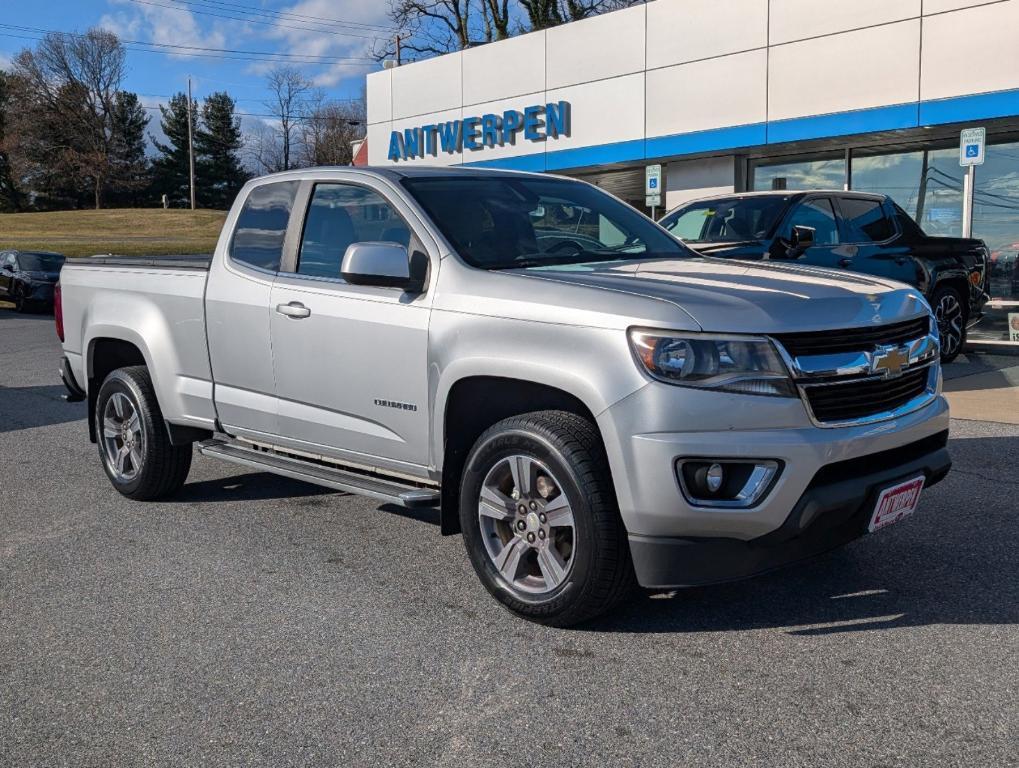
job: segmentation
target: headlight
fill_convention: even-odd
[[[770,341],[759,337],[729,337],[705,334],[672,334],[668,332],[632,328],[629,333],[630,343],[635,355],[649,375],[664,382],[684,386],[748,394],[789,397],[795,397],[796,393],[784,364]]]

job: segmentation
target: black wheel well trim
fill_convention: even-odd
[[[936,309],[933,306],[933,299],[934,295],[939,289],[944,287],[953,288],[959,292],[963,310],[968,318],[971,312],[969,290],[970,284],[966,278],[965,274],[955,271],[939,273],[931,292],[932,309]]]
[[[112,337],[98,337],[90,341],[86,356],[86,365],[89,439],[93,443],[97,442],[95,415],[99,390],[103,382],[110,373],[120,368],[136,365],[147,366],[147,362],[140,348],[132,342]]]
[[[601,440],[602,436],[593,412],[575,394],[551,385],[507,377],[478,375],[466,377],[455,382],[447,395],[443,420],[443,455],[440,508],[440,528],[442,535],[460,534],[459,505],[460,488],[467,455],[479,437],[490,427],[507,418],[536,412],[555,410],[573,413],[589,421]]]

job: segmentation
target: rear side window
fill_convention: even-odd
[[[350,184],[324,183],[316,185],[306,219],[300,249],[297,273],[308,276],[339,278],[342,259],[349,245],[360,242],[381,241],[396,243],[408,248],[411,234],[407,225],[388,201],[378,193],[370,189]]]
[[[851,198],[840,198],[841,209],[849,230],[849,235],[851,242],[880,242],[890,239],[895,233],[895,228],[893,222],[886,214],[880,201]]]
[[[244,204],[237,221],[230,248],[230,258],[254,267],[277,272],[281,263],[284,240],[290,214],[299,185],[297,180],[264,184],[253,189]]]

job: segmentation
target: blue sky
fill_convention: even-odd
[[[304,0],[296,3],[277,0],[0,0],[0,67],[6,66],[19,49],[33,45],[38,33],[12,27],[79,32],[98,25],[116,32],[123,40],[167,45],[269,52],[318,58],[315,62],[298,64],[301,71],[331,99],[359,98],[363,91],[365,73],[380,68],[370,57],[372,46],[392,37],[385,0]],[[218,90],[226,90],[238,101],[238,111],[254,114],[266,113],[264,76],[271,63],[210,57],[210,51],[191,51],[180,48],[151,52],[132,42],[128,44],[126,88],[139,94],[145,106],[154,107],[175,92],[185,89],[189,75],[196,98]],[[152,110],[151,132],[158,122],[158,112]]]

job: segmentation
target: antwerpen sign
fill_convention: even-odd
[[[499,115],[492,113],[391,132],[388,160],[395,161],[436,155],[440,152],[450,153],[479,150],[489,147],[513,145],[521,134],[526,141],[538,141],[570,135],[570,103],[565,101],[525,107],[522,111],[508,110]]]

